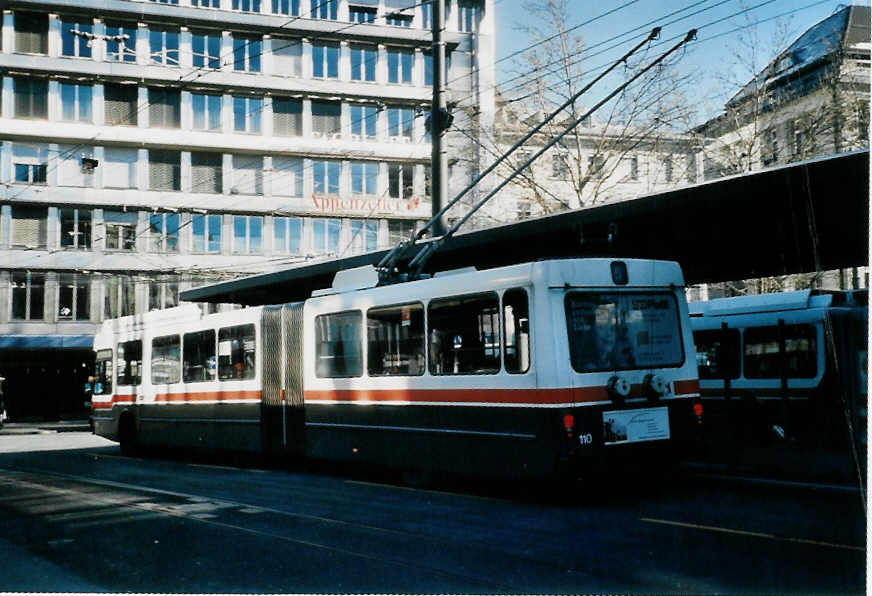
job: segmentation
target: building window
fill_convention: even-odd
[[[302,136],[302,100],[288,98],[274,97],[272,101],[273,109],[273,134],[276,136]]]
[[[104,157],[103,162],[100,166],[103,170],[103,186],[106,188],[134,188],[137,184],[137,176],[138,150],[134,148],[118,148],[106,147],[104,151]]]
[[[81,249],[90,249],[92,240],[91,233],[91,214],[90,210],[71,208],[59,208],[60,230],[60,245],[62,248]]]
[[[89,187],[94,186],[94,169],[88,166],[83,166],[83,159],[94,159],[93,147],[71,146],[58,145],[58,156],[55,161],[57,173],[57,185],[62,186]]]
[[[368,7],[349,6],[349,18],[350,22],[359,23],[372,23],[375,21],[377,13],[377,9]]]
[[[13,163],[14,179],[15,183],[22,183],[43,185],[46,184],[47,168],[47,164]]]
[[[179,285],[176,276],[160,276],[148,282],[148,311],[167,309],[178,306],[179,302]],[[214,331],[207,331],[213,336],[213,351],[214,349]]]
[[[255,72],[261,72],[262,38],[258,37],[246,37],[234,34],[233,37],[233,47],[234,71]]]
[[[263,156],[239,155],[232,155],[233,175],[233,181],[231,191],[232,194],[254,195],[263,195]]]
[[[374,82],[376,66],[378,55],[377,48],[370,46],[353,46],[350,48],[351,70],[351,79],[357,81],[363,81]]]
[[[218,95],[196,93],[192,93],[191,97],[193,116],[193,127],[195,130],[218,131],[222,129],[221,111],[222,105],[222,97]]]
[[[372,252],[377,249],[378,225],[378,221],[360,220],[351,220],[351,249],[352,253]]]
[[[136,248],[136,232],[138,216],[137,212],[125,212],[104,210],[103,216],[104,226],[105,248],[111,250],[134,251]]]
[[[135,283],[133,279],[126,275],[106,279],[104,285],[104,302],[103,319],[115,318],[135,314]]]
[[[252,12],[259,13],[261,10],[261,0],[233,0],[232,5],[232,10],[244,12]]]
[[[422,28],[428,30],[432,29],[433,24],[432,13],[432,5],[428,2],[423,2],[421,5],[422,16],[422,20],[421,24]],[[448,9],[448,3],[446,3],[446,12]]]
[[[302,42],[298,39],[274,38],[272,47],[274,74],[286,76],[300,77],[302,74]]]
[[[191,152],[191,168],[192,192],[197,193],[204,193],[221,194],[223,191],[223,154],[215,152]]]
[[[350,105],[351,132],[353,140],[372,140],[376,138],[377,134],[377,120],[378,110],[376,106],[360,105]]]
[[[397,138],[391,140],[404,140],[408,142],[412,141],[415,113],[413,108],[388,108],[387,112],[388,120],[388,136]]]
[[[337,102],[318,101],[314,100],[311,102],[312,120],[312,128],[313,136],[318,136],[328,138],[341,133],[341,104]]]
[[[196,253],[221,253],[221,245],[222,215],[192,215],[192,216],[192,234],[193,240],[192,247],[192,251]]]
[[[322,78],[338,78],[339,64],[339,55],[340,53],[338,44],[312,43],[313,77]]]
[[[569,168],[568,157],[565,153],[556,152],[551,154],[552,162],[552,178],[561,179],[561,180],[569,178]]]
[[[260,133],[261,129],[261,116],[263,108],[263,99],[260,97],[242,97],[234,96],[233,101],[234,129],[237,132]]]
[[[87,277],[74,274],[60,274],[58,281],[58,299],[57,320],[71,320],[86,321],[90,319],[90,285]]]
[[[61,108],[61,118],[65,121],[71,121],[92,122],[92,86],[88,85],[83,85],[60,83]]]
[[[588,174],[591,179],[600,179],[604,176],[605,161],[604,157],[599,155],[591,155],[588,160]]]
[[[297,197],[302,196],[303,168],[303,161],[300,157],[274,156],[272,160],[272,170],[271,174],[272,186],[272,196],[290,196]]]
[[[233,254],[258,254],[262,252],[262,234],[263,218],[260,216],[233,216]]]
[[[181,124],[181,92],[175,89],[161,88],[148,88],[149,115],[149,126],[155,128],[179,128]]]
[[[302,229],[302,219],[294,217],[273,217],[273,230],[274,234],[273,251],[277,253],[288,254],[299,254],[301,251]]]
[[[398,198],[407,199],[411,197],[413,193],[413,176],[414,166],[411,164],[388,163],[388,193],[391,198]]]
[[[178,5],[178,0],[149,0],[152,2],[171,5]]]
[[[339,0],[310,0],[310,10],[309,17],[315,19],[322,19],[337,20],[338,16],[338,8]]]
[[[149,189],[161,191],[177,191],[181,190],[181,177],[180,173],[181,169],[181,156],[180,151],[166,150],[149,150]]]
[[[15,12],[14,17],[15,47],[15,53],[40,54],[48,54],[48,15],[44,14]]]
[[[149,217],[148,240],[149,251],[154,252],[162,252],[167,253],[178,252],[179,248],[178,242],[179,236],[179,215],[175,213],[151,213]]]
[[[272,13],[291,16],[299,16],[300,0],[271,0],[271,5]]]
[[[627,178],[632,181],[638,181],[639,177],[638,157],[627,157],[622,159],[626,164],[626,169],[628,173]]]
[[[44,320],[45,274],[14,271],[11,276],[12,288],[12,306],[11,319],[16,320]]]
[[[341,162],[336,160],[313,160],[312,165],[312,169],[314,181],[314,192],[317,194],[339,194],[341,170]]]
[[[778,134],[776,128],[771,128],[764,133],[765,145],[764,154],[762,159],[763,165],[767,165],[778,162],[779,155]]]
[[[397,48],[389,48],[387,52],[388,82],[396,84],[411,84],[413,81],[412,74],[414,59],[414,52]]]
[[[425,85],[429,86],[433,84],[433,59],[432,52],[428,51],[423,52],[424,64],[424,73]],[[451,53],[446,50],[444,65],[443,83],[448,81],[448,75],[451,63]]]
[[[48,91],[48,81],[46,80],[23,78],[14,78],[13,91],[14,89],[15,113],[15,118],[47,119]]]
[[[170,66],[179,66],[179,31],[172,29],[161,29],[152,27],[149,31],[150,62]]]
[[[12,206],[11,233],[11,247],[44,248],[47,242],[47,208]]]
[[[388,243],[391,247],[399,243],[399,242],[409,240],[416,230],[415,221],[408,221],[401,220],[397,221],[388,221]]]
[[[472,33],[478,31],[478,26],[480,6],[478,0],[459,0],[458,5],[460,22],[459,29],[461,32]]]
[[[136,45],[137,29],[136,25],[128,23],[106,23],[106,34],[108,38],[106,45],[106,59],[110,61],[136,62]]]
[[[674,172],[673,161],[672,156],[667,156],[664,160],[664,164],[665,182],[673,182]]]
[[[138,122],[138,87],[134,85],[107,84],[104,87],[104,105],[105,123],[109,126],[129,125],[136,126]]]
[[[326,253],[338,254],[339,248],[339,239],[341,228],[341,220],[337,219],[329,219],[313,218],[311,220],[313,236],[313,251],[317,254],[328,254]]]
[[[195,7],[216,8],[220,8],[220,0],[191,0],[191,4]]]
[[[401,13],[389,13],[386,17],[386,24],[391,26],[406,27],[411,27],[413,23],[413,16],[409,15],[399,14]]]
[[[92,23],[66,19],[61,19],[61,52],[62,56],[70,57],[91,58],[92,52],[87,35],[92,33]]]
[[[193,61],[193,66],[199,68],[220,69],[221,35],[217,32],[193,32],[191,38]]]
[[[351,189],[353,194],[374,195],[378,193],[377,183],[378,181],[378,171],[379,167],[378,163],[372,162],[361,162],[353,161],[351,164]]]

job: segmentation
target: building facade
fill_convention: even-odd
[[[2,3],[0,126],[0,375],[8,379],[7,405],[12,417],[54,416],[81,409],[90,364],[92,339],[101,320],[177,305],[179,290],[228,277],[265,271],[302,260],[342,256],[384,248],[407,236],[430,214],[429,181],[430,142],[425,126],[431,94],[430,5],[410,0],[16,0]],[[476,128],[493,121],[493,0],[447,1],[448,87],[457,106],[476,106]],[[452,188],[465,184],[477,166],[452,169]],[[449,146],[467,145],[469,140],[449,138]]]

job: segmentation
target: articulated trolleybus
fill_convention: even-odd
[[[93,399],[95,433],[120,442],[125,453],[149,446],[200,447],[373,463],[399,468],[481,475],[542,476],[578,472],[584,464],[611,455],[670,451],[679,440],[693,435],[701,414],[695,357],[681,271],[676,263],[649,260],[559,259],[478,271],[472,268],[435,274],[432,278],[378,287],[376,269],[369,267],[339,273],[332,286],[301,302],[204,315],[193,305],[106,321],[95,339],[97,378]]]

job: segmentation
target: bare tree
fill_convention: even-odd
[[[655,187],[679,182],[685,176],[688,149],[679,126],[688,119],[688,103],[682,90],[692,81],[691,77],[677,75],[673,61],[650,71],[566,136],[515,184],[515,193],[523,196],[531,211],[545,212],[586,206],[651,191]],[[587,72],[590,61],[583,37],[569,27],[570,9],[578,6],[569,0],[529,1],[525,6],[528,21],[516,27],[536,46],[518,58],[517,68],[526,75],[512,97],[504,96],[498,102],[495,144],[509,147],[554,109],[574,96],[597,73]],[[584,96],[566,108],[565,116],[552,120],[529,144],[531,149],[519,152],[507,162],[507,168],[516,168],[522,165],[533,151],[553,138],[586,112],[585,103],[594,104],[595,100]],[[656,52],[647,50],[623,66],[621,74],[628,79],[647,63]],[[617,84],[613,78],[605,80],[591,92],[593,98],[601,97]]]

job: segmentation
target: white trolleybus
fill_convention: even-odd
[[[380,464],[399,468],[487,475],[544,476],[575,471],[603,456],[667,451],[694,434],[701,413],[696,366],[682,274],[677,263],[647,260],[561,259],[477,271],[473,268],[436,274],[428,279],[378,287],[375,269],[369,267],[338,273],[331,289],[319,291],[306,301],[205,315],[194,305],[106,321],[95,339],[96,365],[93,416],[95,433],[120,442],[124,453],[150,446],[201,447],[213,450],[238,450]]]
[[[868,291],[801,291],[717,299],[689,304],[699,367],[701,392],[706,414],[706,432],[712,440],[766,443],[783,439],[811,446],[845,448],[852,441],[863,451],[866,443]]]

